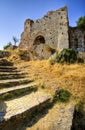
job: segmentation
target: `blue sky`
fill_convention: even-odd
[[[66,5],[68,8],[69,25],[72,26],[76,26],[76,22],[79,17],[85,15],[85,0],[0,0],[0,49],[2,49],[4,45],[6,45],[9,41],[13,42],[12,37],[15,36],[20,39],[20,36],[23,30],[24,26],[24,21],[28,18],[30,18],[34,20],[38,18],[40,18],[44,16],[48,11],[52,10],[56,10]]]

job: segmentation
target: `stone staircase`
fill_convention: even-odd
[[[50,101],[51,97],[50,95],[42,91],[38,91],[37,88],[37,83],[35,83],[33,79],[28,79],[27,74],[25,73],[20,72],[12,63],[6,60],[2,59],[1,61],[0,59],[0,130],[21,130],[22,123],[23,125],[27,119],[31,119],[32,115],[38,111],[40,111],[45,108]]]
[[[38,84],[32,79],[30,79],[30,72],[29,74],[23,71],[21,71],[10,62],[6,60],[1,60],[0,63],[0,130],[71,130],[73,116],[75,108],[75,106],[73,103],[63,104],[56,104],[54,105],[53,101],[52,103],[52,99],[51,95],[44,91],[38,89]],[[28,70],[29,71],[30,67]]]

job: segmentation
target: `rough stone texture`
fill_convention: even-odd
[[[69,30],[70,46],[70,47],[76,50],[81,52],[85,52],[85,32],[83,32],[76,27],[70,27]]]
[[[29,79],[27,78],[21,78],[19,79],[13,79],[9,80],[11,79],[5,80],[0,80],[0,84],[6,83],[10,82],[8,83],[16,82],[20,82],[21,80],[21,82]]]
[[[42,92],[38,92],[34,93],[34,92],[28,95],[26,95],[23,97],[8,101],[5,102],[7,107],[5,116],[4,117],[5,120],[8,120],[14,116],[18,115],[26,111],[32,109],[30,108],[35,107],[40,104],[50,99],[50,96],[49,95]]]
[[[36,83],[31,83],[24,85],[20,85],[8,88],[6,88],[0,89],[0,96],[4,95],[4,94],[16,91],[27,88],[35,87],[36,85]]]
[[[44,17],[35,21],[28,19],[25,21],[24,27],[24,31],[21,35],[21,41],[19,47],[20,50],[28,50],[29,52],[30,59],[34,59],[39,58],[37,59],[48,58],[51,54],[52,52],[46,50],[46,45],[50,46],[52,48],[56,48],[54,49],[59,48],[57,49],[67,48],[69,47],[69,43],[68,28],[68,23],[67,8],[65,7],[61,8],[59,10],[53,11],[48,12]]]
[[[32,19],[27,19],[24,24],[24,31],[21,35],[21,41],[19,45],[19,49],[22,50],[26,51],[27,54],[26,54],[29,59],[45,59],[49,58],[52,53],[53,55],[53,52],[49,51],[47,51],[46,46],[47,46],[56,50],[60,50],[64,48],[68,48],[70,47],[80,52],[85,52],[85,32],[83,32],[76,27],[69,27],[68,16],[67,7],[63,7],[58,10],[54,11],[50,11],[42,18],[35,21],[31,20]]]
[[[75,105],[71,103],[67,104],[57,104],[50,110],[49,111],[46,116],[45,116],[38,121],[34,126],[30,127],[29,127],[25,130],[71,130],[73,117],[75,108]]]
[[[50,95],[40,91],[41,92],[34,92],[36,93],[32,92],[31,94],[26,95],[22,97],[7,101],[6,101],[2,103],[1,102],[0,115],[0,130],[21,130],[21,128],[19,129],[20,126],[24,123],[25,123],[24,119],[30,119],[30,117],[31,117],[33,113],[31,112],[36,112],[37,109],[39,109],[39,110],[43,108],[46,104],[48,104],[51,98],[51,96]],[[3,108],[2,106],[3,104]]]

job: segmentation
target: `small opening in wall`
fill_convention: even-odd
[[[42,36],[40,35],[36,37],[34,41],[34,44],[40,45],[38,44],[44,44],[45,42],[45,38]]]

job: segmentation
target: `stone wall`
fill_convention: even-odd
[[[74,49],[75,50],[82,52],[85,52],[85,32],[83,32],[79,29],[76,27],[69,27],[69,35],[70,43],[70,47]]]
[[[69,47],[69,43],[68,28],[68,18],[67,9],[68,8],[64,7],[60,9],[55,11],[51,11],[47,13],[44,17],[35,21],[28,19],[25,21],[24,27],[24,31],[21,35],[21,41],[19,47],[20,50],[27,50],[29,51],[29,55],[31,59],[41,59],[45,58],[45,59],[49,57],[52,53],[51,51],[47,51],[46,46],[47,46],[54,49],[54,48],[57,49],[67,48]]]

